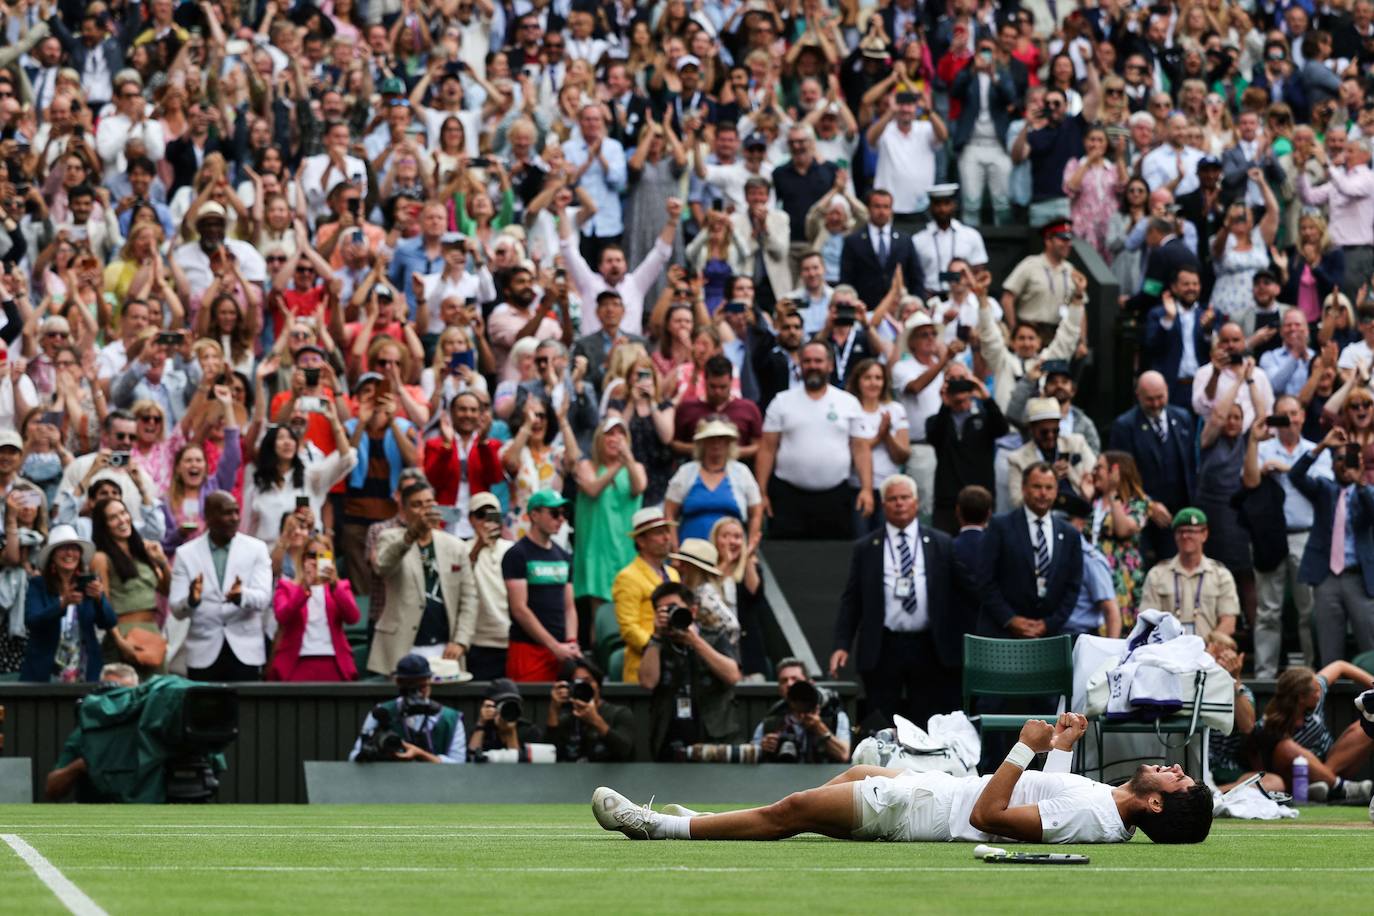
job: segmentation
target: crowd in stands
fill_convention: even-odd
[[[1144,607],[1170,610],[1194,633],[1237,641],[1247,676],[1303,671],[1325,686],[1350,651],[1374,651],[1374,170],[1374,2],[1184,0],[1165,5],[1037,0],[336,0],[231,4],[219,0],[15,0],[0,12],[0,491],[2,498],[0,677],[90,682],[107,662],[206,680],[333,681],[398,674],[407,656],[491,682],[587,681],[601,612],[624,641],[610,675],[655,691],[654,752],[748,740],[730,697],[742,677],[784,678],[762,641],[764,540],[857,538],[848,585],[839,582],[831,675],[857,674],[882,710],[923,715],[958,706],[958,643],[965,632],[1016,638],[1128,632]],[[1115,356],[1090,350],[1089,321],[1134,323],[1134,407],[1100,426],[1074,401]],[[754,736],[760,747],[847,754],[848,722],[797,707]],[[981,226],[1032,226],[1029,255],[995,278]],[[546,728],[591,721],[601,748],[623,747],[622,716],[568,711],[561,698]],[[1090,308],[1087,257],[1118,282],[1120,316]],[[1262,715],[1260,727],[1303,736],[1302,722]],[[471,739],[499,743],[504,726],[484,717]],[[1297,639],[1283,635],[1290,594]]]

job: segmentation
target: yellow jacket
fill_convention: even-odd
[[[639,666],[645,646],[654,633],[654,610],[649,596],[664,581],[642,557],[637,556],[635,560],[617,574],[613,582],[612,597],[620,630],[626,646],[623,677],[626,682],[637,683]],[[679,581],[678,572],[670,567],[665,567],[669,580],[675,582]]]

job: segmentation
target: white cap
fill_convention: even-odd
[[[684,54],[677,60],[676,69],[679,71],[688,66],[694,66],[700,69],[701,65],[699,58],[691,54]]]
[[[1063,419],[1059,403],[1055,398],[1033,398],[1028,401],[1026,410],[1027,422],[1032,423],[1052,420],[1057,422]]]

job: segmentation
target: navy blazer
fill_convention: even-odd
[[[1169,437],[1162,444],[1138,405],[1114,419],[1109,435],[1108,449],[1128,452],[1134,456],[1146,493],[1152,498],[1166,503],[1172,513],[1190,503],[1196,491],[1197,463],[1197,450],[1195,446],[1195,422],[1189,410],[1170,405],[1166,407]],[[1170,478],[1182,475],[1183,492],[1177,496],[1184,501],[1176,505],[1170,503],[1166,492]]]
[[[1336,505],[1341,487],[1335,480],[1311,476],[1308,472],[1318,454],[1313,449],[1300,458],[1289,471],[1289,480],[1313,505],[1314,521],[1299,568],[1299,581],[1316,587],[1330,575],[1330,557]],[[1374,486],[1361,484],[1355,488],[1356,499],[1347,502],[1347,513],[1355,534],[1355,549],[1367,597],[1374,598]]]
[[[28,640],[21,669],[21,680],[27,682],[50,682],[66,609],[61,596],[52,594],[44,577],[32,575],[29,579],[25,608],[25,620],[28,630]],[[95,632],[97,626],[107,630],[117,625],[117,618],[107,596],[102,596],[99,602],[87,597],[77,607],[79,630],[87,664],[82,679],[97,683],[103,662],[100,645]]]
[[[1165,329],[1162,324],[1166,312],[1162,304],[1150,309],[1146,317],[1141,349],[1143,358],[1142,369],[1152,369],[1161,373],[1170,384],[1170,404],[1187,409],[1191,407],[1192,395],[1191,385],[1179,382],[1179,368],[1183,353],[1183,339],[1182,322],[1176,317],[1171,328]],[[1193,343],[1198,369],[1210,362],[1211,337],[1203,328],[1200,310],[1197,319],[1193,324]],[[1193,308],[1202,310],[1203,304],[1199,302]]]
[[[960,70],[954,80],[950,93],[951,97],[962,99],[962,107],[953,132],[953,146],[956,151],[962,149],[970,139],[980,112],[981,92],[977,74],[970,63]],[[1002,138],[1006,136],[1010,121],[1008,106],[1015,106],[1020,98],[1010,70],[1005,67],[996,67],[989,88],[990,115],[997,137]]]
[[[1225,150],[1221,159],[1223,171],[1222,183],[1223,197],[1229,201],[1243,199],[1248,186],[1248,171],[1250,167],[1256,166],[1261,168],[1267,181],[1272,185],[1282,184],[1286,176],[1271,151],[1259,160],[1252,161],[1247,159],[1238,141],[1235,145]]]
[[[834,649],[850,650],[856,639],[855,660],[858,672],[872,671],[878,664],[885,623],[884,552],[889,549],[885,541],[887,525],[854,541],[849,572],[834,629]],[[958,601],[960,586],[952,539],[947,534],[923,523],[919,528],[925,564],[926,603],[931,631],[941,663],[954,669],[961,665],[963,635],[972,630],[977,608]]]
[[[1161,304],[1163,290],[1170,288],[1179,270],[1187,268],[1201,274],[1201,263],[1196,253],[1190,249],[1181,237],[1173,236],[1161,246],[1146,249],[1142,262],[1144,274],[1142,288],[1129,299],[1124,307],[1138,315],[1147,314],[1150,309]]]
[[[977,632],[988,637],[1010,637],[1006,625],[1013,616],[1044,620],[1048,637],[1059,634],[1076,604],[1083,577],[1082,541],[1077,530],[1062,520],[1052,519],[1053,546],[1045,596],[1041,598],[1036,591],[1035,553],[1023,507],[993,517],[982,540],[981,606]]]
[[[872,311],[888,293],[897,264],[902,266],[904,282],[909,293],[919,296],[924,294],[924,283],[919,262],[910,236],[893,228],[890,232],[889,258],[885,268],[880,264],[867,226],[845,237],[842,245],[840,265],[840,282],[853,286],[864,304]]]
[[[1339,287],[1343,282],[1345,268],[1344,251],[1341,247],[1334,246],[1323,255],[1313,271],[1319,302],[1323,302],[1335,287]],[[1304,259],[1296,246],[1289,246],[1286,250],[1289,265],[1288,280],[1280,292],[1277,300],[1283,303],[1296,303]]]

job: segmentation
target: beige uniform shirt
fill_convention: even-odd
[[[1196,635],[1204,638],[1226,617],[1236,617],[1240,610],[1235,583],[1231,573],[1221,564],[1205,556],[1193,573],[1186,572],[1175,557],[1154,566],[1147,575],[1141,599],[1137,606],[1141,609],[1154,608],[1174,614],[1186,626],[1191,626]]]

